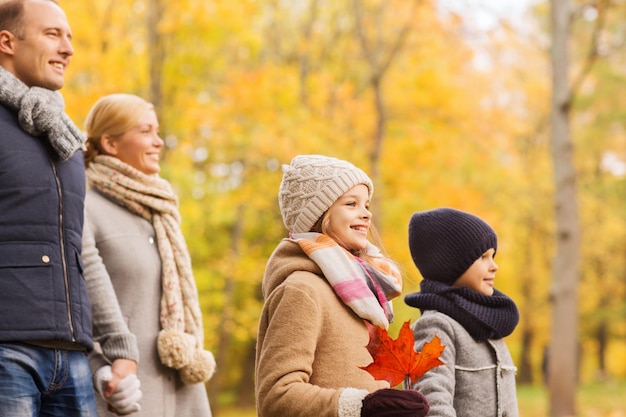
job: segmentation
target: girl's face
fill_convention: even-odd
[[[159,162],[160,152],[164,144],[163,140],[159,136],[159,125],[156,114],[153,110],[148,110],[140,119],[138,124],[112,142],[113,150],[111,151],[112,155],[131,166],[147,175],[156,174],[160,172],[160,166]]]
[[[339,244],[347,250],[352,252],[364,250],[367,245],[367,241],[368,231],[370,226],[372,214],[369,210],[369,191],[367,186],[363,184],[359,184],[349,190],[334,202],[327,212],[326,217],[327,224],[325,233],[332,237]]]
[[[491,296],[494,292],[494,286],[495,274],[498,268],[498,267],[494,260],[495,249],[491,248],[484,253],[454,282],[453,286],[457,287],[464,286],[468,287],[484,295]]]

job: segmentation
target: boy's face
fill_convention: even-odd
[[[489,296],[493,295],[494,291],[494,285],[495,275],[498,267],[494,260],[495,250],[492,248],[488,250],[480,257],[454,282],[453,286],[457,287],[464,286],[468,287],[481,294]]]

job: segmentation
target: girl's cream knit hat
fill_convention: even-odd
[[[363,184],[368,187],[370,200],[373,193],[373,185],[371,180],[363,171],[347,161],[320,155],[302,155],[294,157],[290,165],[283,165],[283,176],[278,195],[280,210],[285,225],[291,233],[303,233],[308,232],[337,199],[349,190],[359,184]]]

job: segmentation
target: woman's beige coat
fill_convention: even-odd
[[[155,233],[151,223],[136,215],[94,190],[88,190],[86,198],[86,212],[85,227],[89,227],[95,239],[96,251],[85,251],[83,261],[86,269],[108,273],[115,289],[120,307],[131,332],[136,335],[139,348],[139,359],[138,376],[140,380],[143,397],[140,403],[142,410],[132,415],[138,417],[210,417],[211,414],[204,384],[183,385],[176,371],[161,364],[158,357],[156,340],[160,327],[159,317],[161,293],[161,264],[156,243]],[[115,417],[106,411],[106,405],[97,394],[99,416]],[[103,358],[94,353],[91,358],[92,365],[102,362]],[[106,269],[98,266],[103,262]],[[108,300],[112,303],[117,300]]]
[[[265,302],[260,320],[257,344],[256,371],[256,393],[258,417],[360,417],[361,400],[368,392],[390,387],[386,381],[377,381],[368,373],[361,369],[373,361],[366,348],[370,337],[365,322],[340,300],[315,263],[307,257],[297,243],[283,239],[268,262],[262,286]],[[346,388],[358,389],[360,393],[345,395]]]

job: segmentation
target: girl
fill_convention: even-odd
[[[362,368],[373,361],[366,348],[369,336],[365,321],[386,329],[392,316],[389,299],[401,294],[401,277],[396,266],[368,241],[372,215],[368,208],[373,190],[372,182],[364,172],[346,161],[318,155],[305,155],[294,158],[289,166],[283,166],[283,177],[279,192],[279,205],[284,223],[290,233],[288,238],[281,241],[268,261],[262,286],[265,301],[259,326],[256,362],[256,396],[258,417],[379,417],[391,415],[403,417],[424,417],[428,411],[428,404],[419,392],[412,390],[394,390],[384,381],[377,381]]]

